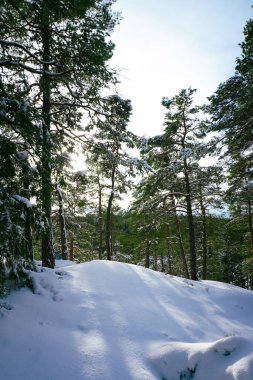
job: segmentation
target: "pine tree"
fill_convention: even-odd
[[[241,182],[248,182],[252,181],[253,154],[252,146],[253,136],[252,128],[253,118],[253,113],[252,109],[253,103],[252,99],[253,91],[252,82],[253,66],[252,62],[253,42],[253,20],[249,20],[244,29],[245,40],[240,45],[242,49],[242,56],[236,60],[235,75],[230,78],[225,82],[220,84],[216,92],[209,98],[210,104],[206,107],[212,116],[210,127],[210,131],[217,131],[221,133],[213,140],[217,147],[220,142],[227,148],[221,152],[224,156],[230,158],[229,166],[231,173],[236,172],[236,177],[241,178]]]
[[[183,90],[177,95],[171,99],[163,98],[162,103],[166,109],[165,120],[165,128],[163,134],[149,139],[149,158],[159,173],[161,187],[167,186],[167,193],[163,193],[164,198],[172,197],[171,200],[173,204],[176,197],[179,202],[181,209],[185,209],[188,221],[190,263],[190,275],[192,279],[197,279],[197,265],[196,244],[193,208],[193,189],[191,181],[193,174],[193,169],[199,159],[201,148],[200,139],[204,137],[203,127],[204,123],[197,117],[201,107],[193,106],[193,95],[196,90],[190,89]],[[184,256],[184,251],[181,245],[182,258]],[[185,271],[187,274],[186,264],[185,262]],[[174,203],[174,211],[176,209]]]
[[[135,171],[141,168],[141,161],[137,159],[133,159],[127,151],[127,148],[131,149],[135,147],[136,138],[131,132],[127,130],[127,125],[131,111],[131,105],[129,100],[123,100],[117,95],[113,95],[108,97],[105,101],[107,116],[101,119],[96,120],[96,129],[94,133],[97,142],[94,144],[89,158],[97,168],[97,172],[104,177],[105,181],[104,187],[107,187],[108,193],[108,197],[106,209],[105,230],[105,243],[108,261],[112,259],[113,253],[112,224],[112,215],[113,205],[115,198],[126,192],[132,186],[131,176],[135,176]],[[100,250],[101,248],[101,226],[100,224]],[[91,124],[91,129],[95,126]],[[101,181],[97,184],[101,185]]]
[[[32,128],[31,120],[34,115],[34,111],[25,100],[26,89],[23,83],[20,83],[15,86],[15,92],[13,85],[5,83],[1,75],[0,80],[0,171],[0,273],[0,278],[4,278],[14,279],[17,284],[22,283],[25,277],[24,267],[33,267],[33,239],[32,228],[35,227],[34,220],[35,207],[30,203],[30,197],[34,196],[37,183],[37,172],[35,168],[36,147],[29,151],[29,148],[33,142],[35,135],[28,130]]]
[[[52,169],[59,144],[65,144],[71,139],[78,137],[74,131],[80,130],[82,116],[81,109],[91,113],[97,110],[100,98],[99,90],[109,82],[114,80],[114,76],[105,63],[112,55],[113,45],[108,39],[109,34],[117,22],[117,18],[111,12],[112,1],[78,0],[74,1],[60,0],[52,2],[48,0],[10,1],[0,0],[1,17],[0,43],[1,51],[0,64],[5,82],[11,84],[15,89],[15,83],[23,82],[27,92],[26,96],[30,103],[35,105],[37,112],[37,118],[34,127],[38,131],[36,143],[39,147],[39,153],[41,184],[41,193],[40,198],[43,215],[42,244],[42,264],[53,268],[54,264],[51,215],[53,186],[52,181]]]
[[[185,208],[182,209],[182,204],[178,202],[179,197],[177,196],[184,194],[178,190],[179,183],[174,172],[168,170],[155,165],[153,166],[157,169],[150,172],[138,185],[134,195],[135,199],[133,204],[133,208],[138,214],[145,215],[145,218],[140,219],[144,225],[143,227],[139,227],[140,231],[146,231],[145,241],[147,242],[146,247],[148,252],[150,252],[150,245],[160,237],[162,237],[162,241],[166,241],[165,246],[159,248],[162,255],[165,248],[164,255],[168,255],[168,262],[170,273],[171,271],[171,251],[173,246],[177,245],[180,258],[181,267],[183,268],[182,273],[186,278],[189,278],[189,272],[187,259],[185,249],[185,245],[183,241],[179,217],[179,213],[185,212]],[[177,192],[173,189],[177,186]],[[161,232],[162,236],[158,236]]]
[[[229,188],[227,194],[227,199],[231,205],[234,204],[242,210],[237,216],[246,214],[248,219],[248,226],[251,258],[253,254],[252,204],[253,200],[252,196],[253,166],[253,131],[252,127],[253,123],[253,90],[252,83],[253,65],[252,61],[253,45],[253,20],[249,20],[246,24],[244,31],[245,40],[240,44],[242,50],[241,57],[236,59],[235,75],[220,85],[214,95],[210,97],[210,103],[208,110],[212,116],[212,122],[210,126],[210,130],[219,132],[218,136],[213,140],[216,147],[221,143],[225,144],[225,149],[220,153],[227,159],[228,167],[228,174]],[[234,216],[235,207],[230,208]]]
[[[209,213],[215,213],[215,209],[221,209],[223,206],[222,199],[223,193],[221,189],[221,184],[224,183],[225,179],[222,168],[217,166],[210,166],[208,167],[198,166],[194,169],[192,181],[193,193],[193,200],[195,207],[199,210],[200,220],[200,237],[200,244],[202,255],[202,279],[207,279],[208,267],[208,242],[209,238],[208,233],[208,225],[207,218]]]

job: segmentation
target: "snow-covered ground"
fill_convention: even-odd
[[[0,380],[151,380],[156,379],[165,380],[253,380],[253,293],[230,285],[209,281],[195,282],[159,273],[133,265],[104,261],[94,261],[89,263],[48,269],[32,274],[36,290],[35,295],[27,289],[22,289],[13,293],[6,299],[0,301]]]

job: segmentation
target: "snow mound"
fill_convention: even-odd
[[[173,342],[159,346],[154,346],[152,349],[153,354],[150,354],[150,362],[154,367],[157,373],[157,378],[165,380],[186,380],[190,379],[199,380],[249,380],[253,379],[253,341],[245,338],[233,336],[221,339],[217,341],[209,343],[191,343]]]
[[[34,288],[34,293],[27,289],[22,289],[13,293],[0,303],[0,380],[46,380],[172,380],[252,380],[253,346],[253,293],[231,285],[208,281],[197,282],[167,275],[129,264],[104,261],[96,261],[72,266],[70,262],[59,261],[55,269],[41,268],[35,273],[31,273],[31,278]]]

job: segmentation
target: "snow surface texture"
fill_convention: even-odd
[[[31,274],[35,288],[35,295],[27,289],[21,289],[0,302],[0,380],[150,380],[154,379],[167,380],[253,380],[253,293],[230,285],[209,281],[195,282],[155,272],[138,266],[106,261],[94,261],[89,263],[69,266],[69,262],[61,262],[67,266],[54,269],[42,268],[42,272]]]

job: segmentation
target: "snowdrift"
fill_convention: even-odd
[[[172,380],[192,379],[197,380],[253,380],[253,293],[231,285],[208,281],[195,282],[159,273],[133,265],[104,261],[94,261],[77,265],[61,262],[66,267],[59,267],[53,270],[44,268],[39,272],[31,274],[35,292],[23,289],[13,293],[6,299],[0,301],[0,380],[70,380],[151,380],[155,379]]]

